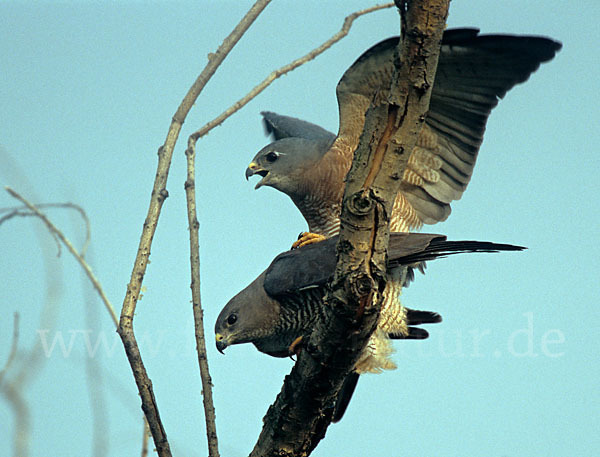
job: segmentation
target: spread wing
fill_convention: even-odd
[[[274,141],[289,137],[302,138],[310,140],[328,140],[333,141],[336,135],[315,124],[289,116],[280,115],[272,112],[264,111],[260,113],[263,117],[263,124],[267,135],[272,137]]]
[[[544,62],[551,60],[561,47],[560,43],[544,37],[501,35],[479,35],[478,29],[456,29],[446,31],[443,37],[437,72],[432,91],[429,112],[424,126],[404,172],[400,195],[396,201],[395,213],[405,220],[404,228],[418,228],[424,223],[431,224],[445,220],[450,213],[450,202],[460,199],[471,178],[489,114],[503,96],[514,86],[525,81]],[[394,50],[398,42],[397,36],[384,41],[367,50],[344,74],[337,87],[340,118],[340,128],[336,142],[351,145],[350,149],[355,150],[364,122],[364,114],[374,96],[385,97],[392,78]]]

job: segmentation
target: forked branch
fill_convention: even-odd
[[[150,428],[157,452],[162,457],[171,456],[170,447],[160,417],[151,382],[144,366],[133,328],[133,319],[143,280],[149,259],[152,241],[156,230],[163,203],[168,196],[166,187],[173,151],[184,121],[200,93],[216,70],[246,31],[271,0],[258,0],[225,40],[215,53],[209,56],[209,62],[191,87],[174,115],[164,143],[158,150],[158,163],[148,211],[144,224],[130,280],[123,303],[118,330],[126,352],[142,402],[142,407]]]

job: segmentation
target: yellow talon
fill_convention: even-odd
[[[299,336],[292,342],[288,349],[290,355],[298,355],[300,352],[301,348],[301,344],[303,337],[304,336]]]
[[[325,236],[319,234],[308,232],[302,232],[299,237],[297,241],[292,244],[292,249],[296,249],[307,245],[323,241],[327,239]]]

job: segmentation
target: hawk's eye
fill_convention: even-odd
[[[237,320],[237,316],[236,314],[232,314],[228,316],[227,320],[227,324],[230,325],[234,325]]]
[[[269,152],[265,157],[267,161],[271,163],[276,161],[278,158],[278,154],[275,152]]]

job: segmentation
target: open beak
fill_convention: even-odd
[[[224,351],[228,345],[227,342],[221,334],[218,333],[215,335],[216,339],[216,347],[218,351],[222,354],[224,354]]]
[[[246,170],[245,175],[247,180],[252,176],[257,174],[263,177],[257,184],[254,189],[260,188],[264,183],[265,179],[269,172],[261,167],[255,162],[251,162]]]

